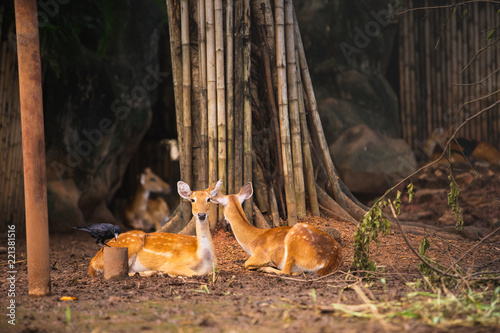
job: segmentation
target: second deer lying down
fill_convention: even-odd
[[[216,194],[219,189],[221,183],[217,182],[205,190],[191,191],[189,185],[180,181],[177,186],[180,196],[192,202],[192,212],[196,219],[196,236],[191,236],[159,232],[147,234],[139,229],[120,234],[117,240],[113,240],[107,243],[110,247],[128,247],[129,274],[140,272],[162,272],[172,275],[179,275],[190,276],[207,274],[213,272],[217,264],[212,237],[210,231],[208,217],[210,198]],[[99,251],[91,261],[88,272],[90,276],[95,276],[99,273],[103,273],[103,252]]]
[[[244,201],[252,196],[253,192],[252,183],[247,183],[240,190],[238,194],[225,196],[219,193],[210,199],[213,203],[218,203],[224,206],[224,216],[230,224],[236,239],[240,245],[251,257],[245,262],[245,268],[279,274],[302,273],[316,273],[321,276],[335,271],[340,265],[343,259],[341,248],[338,242],[328,234],[308,224],[300,223],[293,226],[285,226],[272,229],[259,229],[251,225],[245,215],[241,205]]]
[[[146,168],[139,178],[135,195],[127,204],[124,211],[125,225],[132,228],[147,231],[159,230],[161,226],[168,218],[170,214],[170,210],[165,200],[160,197],[154,199],[150,199],[150,193],[162,193],[169,194],[171,190],[170,185],[164,181],[157,175],[152,172],[150,168]]]

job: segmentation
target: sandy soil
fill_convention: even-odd
[[[0,323],[0,331],[27,332],[161,332],[197,332],[201,331],[216,332],[374,332],[383,331],[446,332],[452,330],[458,332],[491,332],[500,329],[500,322],[487,326],[472,319],[468,322],[432,324],[426,318],[397,315],[390,319],[355,317],[337,309],[334,304],[366,306],[366,298],[375,304],[412,304],[407,294],[415,290],[424,291],[423,287],[415,287],[412,283],[422,278],[417,269],[418,259],[411,252],[398,232],[393,231],[372,248],[373,257],[383,274],[370,281],[362,281],[348,274],[353,254],[353,233],[357,227],[324,218],[308,217],[303,221],[323,228],[333,227],[341,233],[345,259],[340,271],[319,281],[314,276],[286,278],[244,270],[243,265],[247,257],[230,233],[219,227],[214,236],[219,267],[213,275],[190,278],[161,276],[141,277],[137,275],[122,281],[107,281],[102,278],[91,278],[86,274],[89,261],[98,249],[93,241],[87,234],[76,232],[65,235],[50,235],[52,296],[37,298],[27,296],[26,243],[18,238],[16,247],[17,255],[15,290],[16,314],[15,327],[7,323],[8,290],[7,254],[1,254],[0,309],[5,312]],[[500,205],[497,200],[500,177],[497,169],[482,168],[478,174],[464,168],[455,170],[462,192],[460,200],[466,225],[476,226],[479,234],[484,236],[498,226]],[[440,227],[451,224],[446,202],[447,180],[446,169],[431,169],[414,181],[417,192],[422,191],[410,205],[404,204],[402,216],[406,219]],[[445,265],[458,258],[479,242],[468,237],[457,236],[451,239],[430,235],[429,256]],[[500,271],[500,262],[493,260],[500,258],[500,236],[496,235],[485,240],[463,259],[460,265],[464,271],[474,271],[485,265],[493,271]],[[417,249],[423,234],[408,234],[410,241]],[[479,291],[494,287],[491,282],[472,287]],[[75,301],[61,301],[62,296],[76,297]]]

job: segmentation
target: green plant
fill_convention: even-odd
[[[200,285],[200,289],[196,290],[192,290],[192,291],[201,293],[210,294],[210,292],[207,286],[208,285]]]
[[[455,215],[457,220],[456,223],[456,229],[458,230],[462,230],[463,228],[463,219],[461,214],[461,210],[458,201],[460,191],[456,182],[453,176],[451,168],[451,164],[449,167],[449,174],[448,178],[450,181],[450,191],[448,194],[448,204],[452,209],[452,210]]]
[[[67,306],[65,312],[66,321],[66,325],[70,325],[71,321],[71,310],[69,306]]]
[[[379,243],[378,237],[380,232],[381,233],[386,236],[390,231],[390,223],[388,219],[383,216],[383,210],[387,205],[387,201],[379,201],[366,213],[354,234],[354,255],[352,267],[355,270],[376,271],[376,264],[370,259],[369,250],[369,246],[372,241]]]

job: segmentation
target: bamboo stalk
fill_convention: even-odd
[[[208,174],[209,184],[213,184],[217,181],[218,171],[218,156],[217,151],[218,147],[217,142],[217,98],[216,53],[214,5],[214,0],[205,0],[206,30],[207,56],[207,92],[208,114]],[[217,207],[210,207],[209,220],[211,230],[216,225],[217,215]]]
[[[224,38],[223,11],[222,0],[215,0],[215,27],[216,61],[216,68],[217,112],[218,161],[218,179],[222,179],[222,185],[221,190],[225,193],[227,193],[227,155],[226,128],[226,110],[225,105],[226,101],[225,96],[224,45]],[[223,210],[219,208],[219,219],[223,218]],[[216,229],[214,223],[212,231]]]
[[[174,0],[167,0],[167,12],[169,25],[170,45],[171,56],[172,62],[173,80],[176,115],[178,141],[179,147],[184,147],[183,122],[183,111],[182,107],[183,93],[183,88],[182,84],[183,80],[181,51],[182,53],[180,25],[180,7],[178,2],[174,2]],[[188,223],[188,217],[191,213],[190,203],[186,201],[181,201],[183,223]],[[180,159],[180,175],[182,180],[186,180],[186,171],[184,168],[186,155],[181,150]]]
[[[297,216],[295,192],[291,147],[291,142],[289,128],[288,106],[287,89],[286,68],[284,14],[284,0],[275,0],[275,15],[276,37],[276,55],[278,79],[278,100],[280,123],[280,131],[282,147],[284,180],[288,225],[292,226],[297,223]]]
[[[226,73],[227,77],[226,90],[227,130],[227,193],[236,193],[235,184],[235,162],[234,139],[235,132],[234,125],[234,58],[233,60],[234,52],[234,41],[233,37],[234,15],[234,7],[233,0],[227,0],[226,9]]]
[[[278,109],[276,105],[277,86],[277,77],[276,68],[272,65],[276,52],[275,42],[274,19],[271,4],[269,0],[256,0],[251,2],[255,26],[254,30],[258,31],[262,52],[262,60],[265,72],[265,82],[266,86],[264,89],[267,94],[268,109],[270,114],[271,126],[275,142],[273,151],[275,155],[276,167],[277,174],[276,185],[278,190],[279,202],[283,202],[283,192],[284,184],[282,147],[280,133]]]
[[[3,4],[1,5],[0,6],[0,43],[2,40],[2,36],[3,24],[3,20],[4,8]]]
[[[237,191],[239,187],[243,185],[243,42],[244,36],[242,31],[244,22],[243,18],[244,6],[243,1],[236,1],[235,6],[235,16],[234,29],[236,38],[234,44],[234,70],[235,76],[234,99],[234,168],[234,191]]]
[[[2,210],[8,219],[8,211],[10,204],[8,199],[9,189],[9,167],[8,156],[10,149],[8,145],[12,123],[12,118],[8,113],[7,105],[9,104],[9,97],[7,94],[7,78],[5,74],[6,68],[8,64],[7,56],[2,59],[2,64],[0,80],[2,84],[5,82],[5,92],[2,95],[0,114],[2,117],[2,127],[0,132],[2,145],[6,147],[0,151],[0,162],[2,165],[2,169],[0,172],[1,177],[0,180],[3,191],[1,191],[0,196],[1,201],[0,202],[3,205]],[[2,87],[2,92],[4,91]]]
[[[301,139],[301,127],[299,113],[299,105],[297,87],[297,73],[295,45],[294,30],[293,5],[291,0],[285,0],[285,27],[287,75],[289,113],[290,127],[294,182],[297,213],[297,218],[301,219],[306,216],[305,190],[302,146]]]
[[[200,94],[200,118],[201,126],[200,131],[201,143],[200,152],[203,161],[208,161],[208,121],[207,98],[207,70],[206,28],[205,21],[206,23],[205,10],[205,0],[199,0],[197,6],[198,4],[198,41],[199,45],[198,50],[199,54],[199,58],[198,62],[199,66]],[[208,168],[199,168],[198,173],[199,177],[198,182],[201,188],[206,188],[209,186],[208,177]]]
[[[7,115],[7,127],[8,129],[4,144],[6,148],[7,154],[4,158],[6,162],[6,179],[7,185],[5,189],[7,194],[6,200],[7,204],[7,208],[4,212],[9,220],[13,218],[12,214],[13,208],[15,204],[13,194],[15,188],[18,184],[14,184],[14,176],[15,172],[14,165],[14,156],[16,152],[14,148],[15,143],[14,142],[17,132],[21,132],[21,128],[20,117],[18,122],[16,122],[16,115],[13,108],[13,99],[14,95],[13,90],[15,89],[14,85],[17,75],[16,63],[14,57],[14,53],[9,46],[6,56],[9,58],[6,60],[5,83],[4,87],[5,95],[5,103],[3,112]]]
[[[328,147],[322,126],[312,85],[312,83],[307,64],[303,45],[299,30],[298,23],[295,13],[294,14],[294,21],[296,37],[296,41],[299,53],[299,61],[301,69],[302,78],[313,121],[312,125],[313,125],[320,147],[319,147],[321,154],[329,180],[333,187],[335,200],[345,209],[346,207],[342,194],[341,188],[338,181],[339,178],[331,157],[329,151]]]
[[[274,187],[271,185],[269,188],[269,198],[271,213],[273,228],[275,227],[279,227],[280,225],[280,220],[277,202],[276,200],[276,196],[274,191]]]
[[[8,96],[4,91],[4,82],[6,79],[5,75],[7,58],[6,55],[7,43],[3,42],[1,47],[0,70],[0,119],[2,126],[0,130],[0,142],[6,142],[7,138],[7,133],[9,129],[8,125],[8,117],[6,113],[6,109],[4,105],[6,105]],[[6,156],[8,149],[0,149],[0,188],[5,189],[7,181],[7,177]],[[8,204],[6,200],[7,193],[4,189],[4,191],[0,191],[0,205],[1,211],[5,211]]]
[[[14,174],[12,182],[13,189],[11,190],[13,194],[12,201],[12,209],[13,207],[12,220],[16,225],[16,230],[23,232],[25,231],[24,216],[24,209],[23,205],[24,201],[23,170],[21,127],[20,103],[19,94],[19,86],[17,73],[15,73],[13,80],[12,109],[13,116],[12,120],[15,125],[15,131],[14,129],[15,136],[13,140],[14,161],[12,168]]]
[[[315,183],[314,170],[311,153],[309,142],[310,142],[309,133],[308,129],[304,102],[303,89],[300,70],[296,71],[299,108],[300,121],[302,140],[302,147],[307,190],[311,212],[315,216],[320,216],[319,206],[318,201]]]
[[[1,95],[0,102],[1,102],[0,107],[3,110],[5,110],[9,96],[7,93],[8,85],[8,72],[9,64],[7,60],[8,58],[8,44],[5,40],[2,44],[1,52],[0,77],[0,97]]]
[[[269,108],[271,123],[271,128],[273,129],[273,133],[275,141],[276,149],[275,148],[276,155],[276,159],[278,174],[278,180],[279,188],[281,188],[284,182],[283,169],[283,165],[281,145],[281,141],[279,125],[279,119],[278,110],[276,106],[274,91],[274,87],[272,77],[272,72],[270,58],[270,54],[269,49],[265,42],[266,40],[265,35],[262,28],[258,30],[261,31],[261,38],[263,45],[266,49],[266,51],[262,52],[262,57],[265,73],[265,81],[266,85],[267,99],[269,103]]]
[[[254,188],[254,194],[255,200],[262,213],[266,213],[269,211],[269,207],[268,196],[264,179],[264,174],[260,164],[257,162],[255,153],[252,154],[253,158],[253,163],[254,171],[253,169],[254,181],[253,180]]]
[[[251,50],[250,29],[251,25],[250,6],[250,0],[244,0],[243,15],[244,28],[243,59],[243,123],[244,121],[243,146],[244,153],[243,160],[243,183],[252,182],[252,174],[253,170],[252,165],[252,117],[250,83],[251,67]],[[248,198],[244,204],[244,210],[250,222],[252,223],[253,217],[252,211],[253,209],[253,198]]]
[[[191,70],[190,51],[189,28],[189,17],[188,0],[181,0],[181,37],[182,51],[183,95],[183,151],[185,155],[184,164],[183,166],[185,174],[185,182],[189,184],[193,184],[192,169],[192,142],[191,107]]]

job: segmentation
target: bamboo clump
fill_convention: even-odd
[[[22,153],[21,126],[19,96],[19,88],[16,55],[14,47],[7,40],[9,34],[13,33],[13,25],[7,29],[7,34],[2,36],[0,32],[0,122],[2,125],[0,129],[0,138],[3,149],[0,150],[0,185],[2,189],[0,196],[0,209],[6,222],[2,226],[1,232],[5,232],[8,225],[15,225],[17,233],[25,231],[24,224],[24,197],[23,176]],[[3,23],[3,7],[0,7],[0,31]]]
[[[246,200],[244,210],[251,224],[255,213],[255,222],[261,226],[268,224],[276,227],[284,224],[293,225],[305,216],[308,209],[318,217],[321,209],[331,216],[342,217],[344,221],[353,222],[352,211],[359,217],[364,210],[344,194],[326,145],[298,27],[291,0],[274,0],[274,7],[269,0],[207,0],[201,1],[167,0],[169,18],[173,15],[177,2],[193,4],[197,9],[193,14],[186,15],[182,9],[182,20],[195,22],[199,28],[190,30],[191,36],[182,35],[182,62],[173,58],[174,80],[182,71],[183,85],[175,95],[177,106],[181,101],[183,126],[179,129],[184,148],[181,155],[191,159],[193,180],[205,179],[200,170],[207,173],[208,185],[222,178],[227,193],[235,193],[247,182],[254,182],[254,200]],[[319,199],[315,174],[315,170],[325,170],[333,192],[334,200],[322,189]],[[185,112],[192,112],[191,123],[201,122],[201,147],[195,146],[190,129]],[[186,96],[188,89],[194,89],[192,95],[199,95],[200,107],[191,111]],[[186,32],[187,23],[170,20],[169,25],[178,25]],[[186,68],[188,57],[198,71],[193,73]],[[170,27],[171,38],[179,38],[178,29]],[[199,82],[199,86],[190,86],[187,77],[194,75],[191,80]],[[180,228],[187,232],[193,231],[192,226]],[[197,47],[197,57],[193,57],[194,52],[189,50]],[[212,218],[221,214],[211,213]],[[191,41],[198,41],[198,45],[193,45]],[[192,156],[203,156],[199,160]],[[201,148],[201,155],[195,152]],[[313,150],[310,141],[315,143]]]
[[[498,4],[491,2],[475,2],[467,5],[468,15],[462,18],[459,11],[451,13],[448,9],[434,10],[430,13],[416,10],[407,12],[399,22],[399,79],[401,84],[400,107],[402,134],[403,138],[412,148],[420,158],[426,158],[423,152],[423,145],[434,129],[441,128],[449,129],[453,125],[457,126],[465,119],[488,107],[497,101],[499,96],[500,80],[500,49],[496,38],[485,39],[494,26],[498,26]],[[496,147],[500,147],[500,114],[496,112],[487,112],[464,126],[458,135],[466,139],[486,142]],[[405,8],[412,9],[433,5],[433,1],[428,0],[424,2],[409,1],[405,4]],[[476,100],[464,108],[460,108],[463,103]],[[486,47],[489,43],[494,43],[493,47]],[[478,55],[478,50],[483,49]]]

